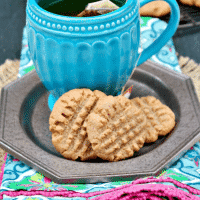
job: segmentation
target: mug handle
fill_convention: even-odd
[[[171,9],[171,12],[170,19],[166,28],[162,33],[150,46],[143,50],[137,64],[137,66],[141,65],[144,62],[160,50],[170,39],[174,34],[176,31],[179,24],[180,18],[180,10],[176,0],[165,0],[169,5]],[[152,2],[152,0],[143,0],[140,3],[140,7],[141,7],[150,2]],[[153,0],[154,1],[156,0]]]

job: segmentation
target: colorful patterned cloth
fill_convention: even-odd
[[[3,178],[0,191],[3,192],[3,199],[30,200],[53,200],[62,199],[62,197],[53,197],[58,195],[65,196],[65,191],[73,191],[87,194],[93,192],[102,191],[122,187],[122,186],[131,184],[132,181],[120,182],[115,182],[92,184],[57,184],[49,179],[43,176],[41,173],[37,172],[30,167],[25,164],[7,153],[6,163],[5,164]],[[169,178],[178,181],[191,187],[195,188],[199,190],[199,195],[195,195],[200,197],[200,169],[199,165],[200,153],[200,146],[199,141],[189,150],[176,162],[168,169],[164,171],[159,175],[155,178],[159,181],[156,183],[172,186],[175,184],[166,180]],[[79,197],[68,198],[71,200],[82,200],[87,198]],[[181,190],[186,191],[185,189],[180,188]]]
[[[7,153],[5,159],[6,161],[2,168],[2,182],[0,190],[0,193],[4,200],[9,200],[13,199],[18,200],[60,200],[65,199],[82,200],[87,198],[80,195],[70,194],[69,196],[69,190],[86,194],[90,194],[91,192],[104,191],[109,189],[120,188],[131,185],[132,181],[120,182],[99,183],[95,184],[57,184],[17,159]],[[199,165],[200,155],[200,144],[198,142],[177,161],[169,168],[165,170],[154,179],[153,184],[162,184],[170,186],[175,186],[174,182],[169,180],[175,180],[181,182],[185,188],[190,186],[200,191],[200,169]],[[153,18],[145,18],[141,17],[141,28],[142,32],[141,34],[142,48],[145,48],[151,44],[161,33],[166,26],[166,23],[160,20]],[[159,63],[178,72],[181,72],[175,52],[173,42],[171,39],[157,54],[151,57],[152,61]],[[21,54],[21,64],[18,77],[20,77],[34,69],[34,66],[29,53],[27,42],[27,37],[26,28],[24,28],[23,46]],[[188,191],[177,185],[175,187],[182,191]],[[195,192],[196,198],[200,197],[200,192]],[[147,177],[141,180],[149,180]],[[140,186],[144,188],[145,183]]]

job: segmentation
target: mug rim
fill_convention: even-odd
[[[98,20],[106,20],[108,18],[114,18],[120,14],[123,14],[123,11],[128,8],[130,8],[133,2],[133,0],[126,0],[126,3],[121,7],[109,13],[101,15],[90,17],[82,17],[66,16],[53,13],[50,12],[45,10],[44,8],[40,7],[36,1],[38,0],[28,0],[27,5],[27,6],[30,5],[35,8],[34,9],[34,10],[41,13],[41,14],[46,15],[46,17],[53,19],[61,20],[71,21],[72,23],[75,22],[88,22],[88,21],[92,22]]]

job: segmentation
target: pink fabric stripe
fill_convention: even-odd
[[[143,199],[148,198],[152,200],[156,200],[159,199],[159,196],[166,196],[170,198],[168,199],[173,199],[173,197],[176,197],[182,199],[199,200],[200,198],[192,194],[199,194],[200,196],[200,191],[184,184],[174,180],[170,178],[163,179],[161,178],[150,178],[146,179],[139,179],[131,183],[114,189],[106,190],[98,192],[94,192],[85,194],[83,193],[72,191],[54,191],[50,192],[44,191],[30,191],[32,192],[24,191],[5,191],[1,193],[0,194],[0,198],[3,198],[3,194],[7,195],[11,197],[15,197],[20,195],[29,196],[38,195],[42,195],[48,197],[62,196],[63,197],[83,197],[85,198],[94,197],[98,195],[102,195],[95,198],[93,199],[96,200],[103,200],[110,199],[108,200],[121,199],[128,199],[133,196],[135,196],[137,200],[138,199]],[[145,184],[148,183],[152,183],[155,182],[168,182],[172,183],[178,187],[188,189],[189,193],[181,190],[173,186],[166,185],[160,184]]]
[[[0,180],[0,186],[1,186],[3,178],[5,166],[6,161],[7,157],[7,153],[5,153],[4,160],[4,162],[2,166],[1,167]]]

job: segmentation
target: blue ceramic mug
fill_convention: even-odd
[[[72,89],[79,88],[89,88],[92,90],[99,90],[109,95],[115,95],[120,91],[127,81],[133,69],[144,62],[162,48],[174,34],[179,24],[180,13],[179,8],[175,0],[164,0],[171,6],[171,16],[167,27],[157,40],[154,41],[153,44],[143,51],[140,57],[138,51],[140,44],[140,21],[139,8],[153,0],[143,0],[140,4],[135,0],[117,0],[121,7],[110,13],[93,17],[81,17],[65,16],[53,13],[44,8],[50,1],[52,6],[54,2],[62,1],[64,0],[28,0],[26,9],[27,17],[28,42],[30,53],[38,75],[45,87],[50,91],[49,102],[50,109],[52,109],[54,103],[62,94]],[[81,2],[89,3],[95,1],[90,1],[82,0]],[[76,2],[76,0],[67,0],[68,3],[72,2]],[[76,7],[70,7],[72,4],[68,6],[71,9],[76,9]]]

